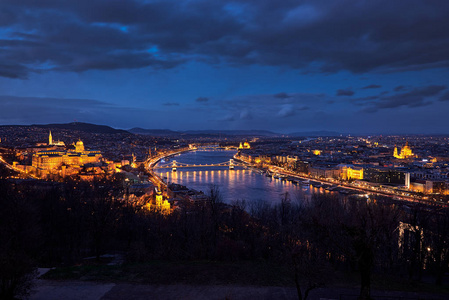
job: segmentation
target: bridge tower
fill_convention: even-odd
[[[177,171],[177,167],[176,160],[173,160],[172,165],[172,171],[175,172]]]
[[[229,170],[234,170],[234,160],[232,159],[230,159],[229,164]]]

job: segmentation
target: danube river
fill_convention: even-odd
[[[222,196],[224,202],[230,203],[235,200],[244,200],[251,202],[261,200],[277,204],[286,192],[291,200],[309,198],[313,190],[320,191],[308,185],[296,185],[284,179],[284,181],[265,176],[256,170],[246,169],[242,167],[235,167],[235,170],[231,170],[227,167],[200,167],[198,168],[178,168],[175,173],[170,169],[156,169],[155,172],[166,182],[171,182],[187,186],[190,189],[194,189],[208,194],[212,186],[217,186]],[[170,158],[170,161],[160,161],[157,166],[162,166],[170,163],[174,160],[179,163],[194,164],[212,164],[225,162],[230,160],[236,152],[234,151],[191,151]]]

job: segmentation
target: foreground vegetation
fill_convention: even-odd
[[[87,183],[83,182],[50,183],[39,186],[2,179],[0,185],[0,278],[1,282],[0,299],[10,299],[27,293],[30,276],[37,266],[60,266],[48,274],[48,278],[61,278],[124,281],[154,283],[229,284],[272,285],[291,285],[296,287],[299,299],[305,299],[317,287],[332,283],[337,284],[352,283],[353,274],[358,274],[360,287],[360,299],[370,299],[372,281],[377,286],[409,289],[411,282],[415,287],[424,278],[433,278],[436,285],[441,285],[448,267],[449,217],[448,211],[416,206],[397,206],[381,199],[343,199],[325,196],[316,196],[310,201],[295,201],[287,195],[276,201],[248,203],[239,200],[231,205],[222,204],[218,189],[211,189],[211,202],[206,205],[175,211],[167,217],[118,200],[123,191],[121,181]],[[107,266],[102,255],[107,253],[123,255],[125,264]]]

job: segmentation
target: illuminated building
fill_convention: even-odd
[[[410,183],[410,190],[417,192],[428,193],[426,194],[434,193],[443,194],[447,194],[446,184],[444,181],[422,180],[417,180],[415,181]]]
[[[166,200],[164,200],[161,207],[161,212],[164,214],[170,214],[170,203]]]
[[[170,214],[170,203],[167,201],[169,200],[163,200],[163,195],[160,189],[156,188],[155,200],[155,204],[154,209],[165,215]],[[153,207],[150,205],[152,204],[147,204],[147,209],[151,210]]]
[[[158,189],[156,189],[156,194],[155,201],[156,207],[161,207],[163,202],[163,197],[162,192]]]
[[[309,169],[310,174],[312,177],[329,178],[338,178],[340,174],[340,168],[336,166],[327,166],[321,165],[323,166],[310,166]]]
[[[131,166],[132,168],[136,168],[137,167],[136,158],[135,154],[133,152],[132,155],[132,161]]]
[[[341,168],[342,174],[341,172],[341,177],[344,179],[348,180],[353,179],[357,179],[362,180],[364,177],[363,171],[364,171],[362,167],[357,167],[350,165],[343,165]]]
[[[412,158],[416,157],[415,153],[414,155],[411,149],[408,145],[408,140],[405,145],[402,148],[400,153],[398,155],[398,150],[396,146],[395,146],[393,155],[395,158],[402,159]]]
[[[50,170],[55,170],[62,166],[82,166],[86,164],[93,163],[97,163],[101,161],[102,155],[100,151],[91,151],[85,150],[83,142],[80,139],[75,145],[74,143],[75,149],[73,150],[57,150],[41,151],[33,154],[32,161],[32,165],[33,169],[35,169],[38,176],[44,176],[52,172]],[[50,132],[49,138],[49,142],[53,142],[51,134]]]
[[[51,146],[65,146],[65,143],[62,141],[53,141],[52,135],[50,130],[49,135],[49,140],[48,145]]]
[[[243,142],[245,143],[240,143],[239,148],[240,149],[250,149],[250,144],[247,142]]]
[[[318,156],[321,155],[322,151],[320,150],[313,150],[313,154]]]

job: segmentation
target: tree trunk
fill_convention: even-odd
[[[295,270],[294,279],[295,277],[295,282],[298,298],[298,300],[303,300],[302,295],[302,293],[299,281],[299,275],[297,270]]]
[[[371,275],[371,271],[374,261],[374,255],[370,246],[368,245],[362,245],[361,248],[360,258],[358,263],[361,276],[361,289],[360,293],[359,300],[367,300],[371,299],[370,295]]]
[[[361,272],[361,288],[360,295],[358,299],[361,300],[367,300],[371,299],[370,294],[370,286],[371,280],[370,273],[371,273],[369,269],[365,268],[364,268],[360,270]]]

